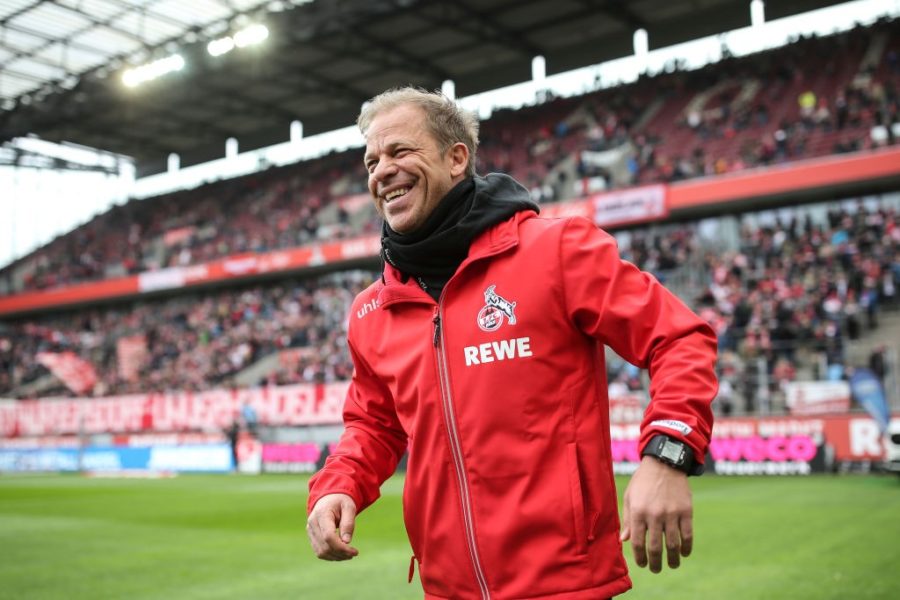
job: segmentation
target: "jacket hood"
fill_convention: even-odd
[[[531,199],[528,190],[513,178],[502,173],[491,173],[485,176],[473,176],[474,188],[474,203],[484,211],[496,213],[504,211],[516,210],[509,218],[487,228],[475,237],[469,247],[467,258],[459,265],[459,270],[473,260],[501,252],[516,245],[518,241],[518,223],[536,216],[540,209]],[[427,296],[422,291],[418,283],[404,276],[395,266],[385,262],[381,284],[378,290],[379,303],[388,303],[398,300],[416,300],[427,301]]]

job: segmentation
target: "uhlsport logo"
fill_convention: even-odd
[[[511,302],[502,297],[495,292],[496,285],[491,285],[484,291],[485,302],[485,306],[479,311],[477,319],[478,325],[482,330],[488,332],[495,331],[503,325],[504,319],[508,319],[510,325],[516,324],[516,319],[514,311],[517,302]]]

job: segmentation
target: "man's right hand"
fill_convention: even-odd
[[[337,561],[349,560],[358,554],[358,550],[349,545],[353,534],[357,510],[355,502],[348,494],[327,494],[317,501],[307,520],[307,531],[310,542],[317,557],[322,560]]]

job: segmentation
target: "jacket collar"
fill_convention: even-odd
[[[533,210],[525,210],[516,213],[508,219],[482,232],[471,244],[467,258],[462,262],[451,280],[457,276],[463,269],[473,262],[502,253],[518,245],[519,241],[519,224],[538,215]],[[434,304],[433,300],[417,283],[412,277],[403,282],[400,271],[386,262],[383,272],[382,281],[377,292],[378,307],[387,307],[398,302],[410,302]]]

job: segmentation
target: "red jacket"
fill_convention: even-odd
[[[402,283],[393,267],[385,267],[384,278],[359,295],[350,314],[349,345],[356,368],[344,410],[346,430],[336,450],[310,482],[309,510],[322,495],[339,492],[350,494],[360,511],[378,498],[380,483],[392,474],[401,455],[409,449],[403,505],[405,523],[427,598],[604,598],[627,591],[631,585],[618,536],[619,524],[612,465],[603,343],[609,345],[625,359],[650,371],[652,400],[642,424],[641,449],[656,431],[685,440],[702,460],[713,424],[710,404],[716,393],[714,370],[716,343],[712,330],[657,281],[619,258],[614,239],[584,219],[542,219],[527,210],[481,234],[445,288],[439,305],[410,279]]]

